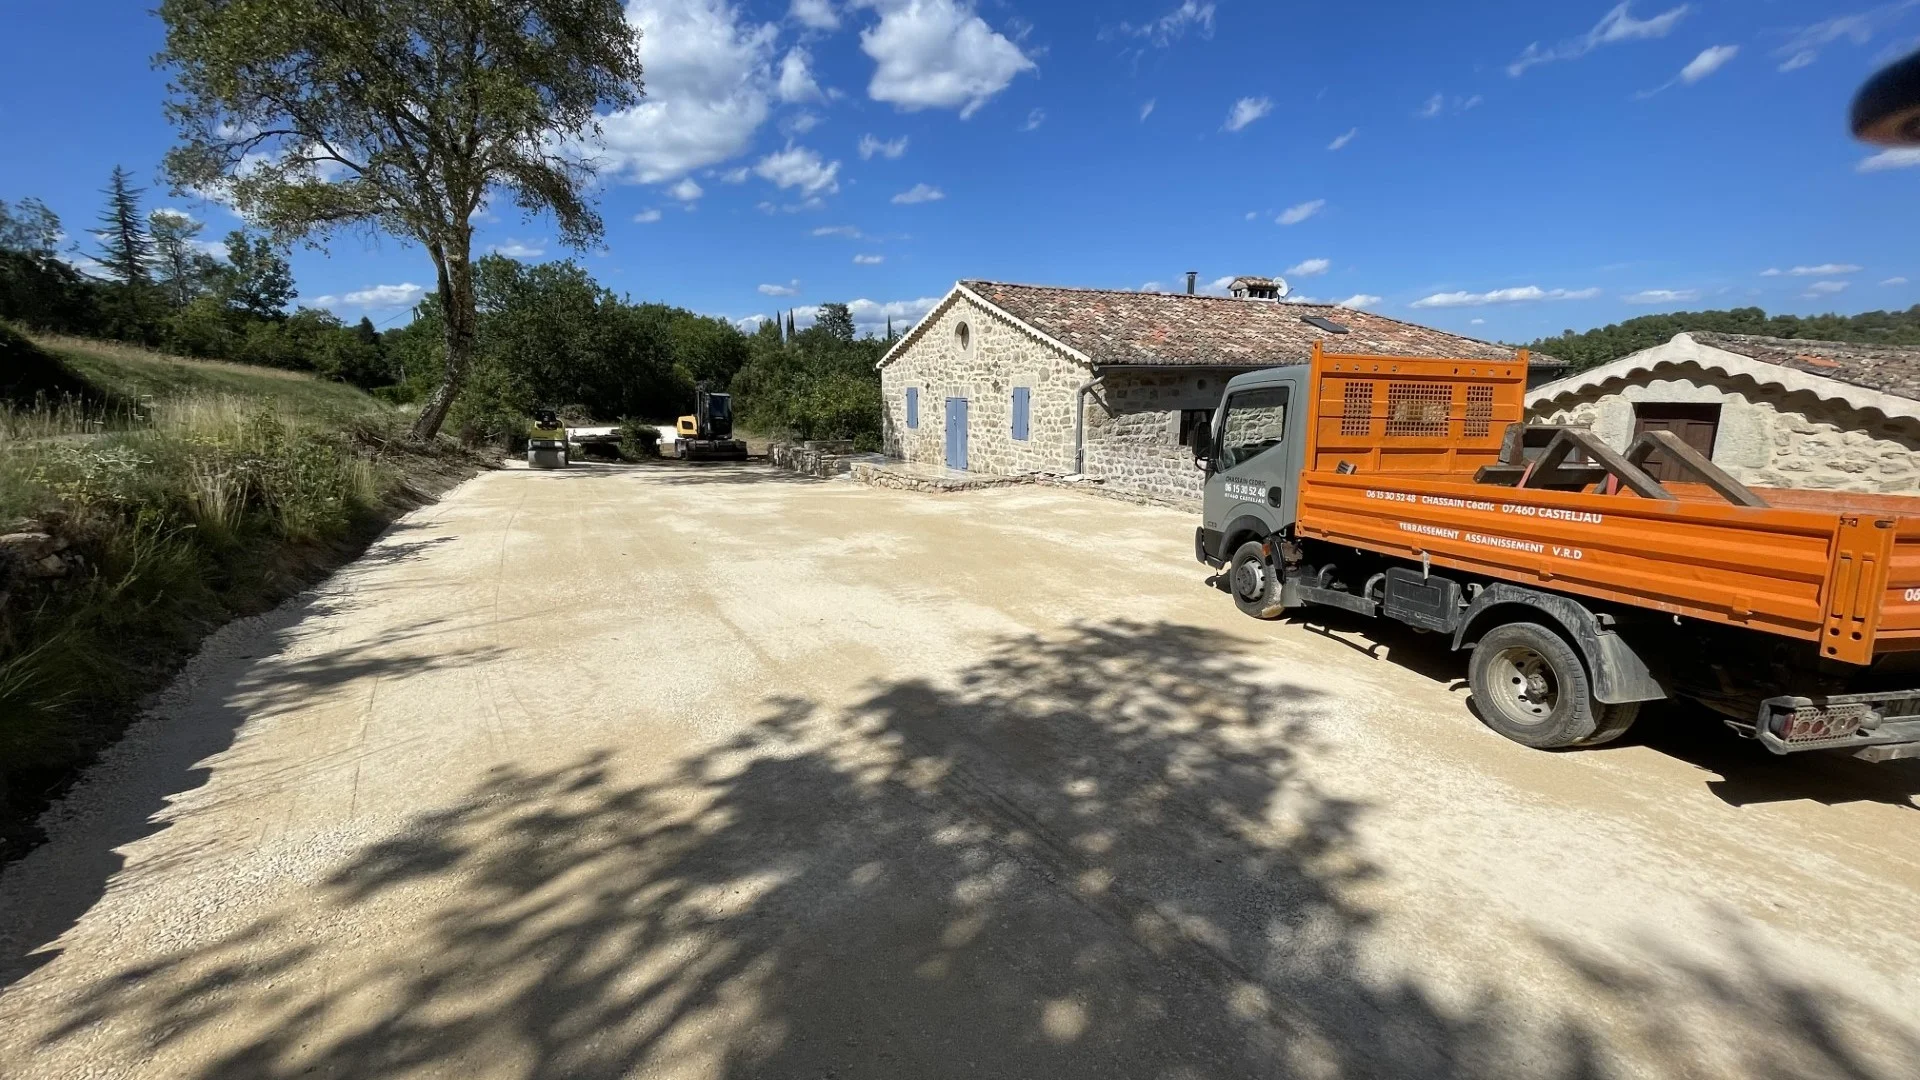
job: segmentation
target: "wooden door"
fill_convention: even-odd
[[[945,463],[948,468],[963,471],[967,469],[968,422],[968,400],[964,398],[947,398],[945,404]]]
[[[1665,430],[1671,432],[1711,461],[1715,442],[1721,407],[1716,404],[1635,403],[1634,438],[1647,431]],[[1642,467],[1658,481],[1676,480],[1697,480],[1659,451],[1654,451]]]

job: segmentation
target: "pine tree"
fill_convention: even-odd
[[[890,315],[888,315],[886,323],[886,340],[889,344],[894,341],[894,330]]]
[[[150,267],[154,246],[139,209],[139,198],[145,190],[131,186],[131,173],[117,165],[111,175],[110,187],[103,192],[110,198],[107,208],[100,217],[101,228],[95,232],[103,246],[98,261],[112,278],[123,284],[144,284],[150,280]]]
[[[790,308],[787,317],[787,339],[791,342],[796,333],[793,309]]]
[[[154,211],[148,218],[153,249],[153,263],[167,300],[176,307],[183,307],[197,297],[218,269],[217,262],[196,248],[195,240],[205,226],[183,212],[162,208]]]

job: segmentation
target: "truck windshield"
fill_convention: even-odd
[[[721,425],[730,421],[731,408],[730,403],[730,397],[726,395],[713,395],[709,400],[709,412],[711,421],[717,425]]]
[[[1283,439],[1288,390],[1285,386],[1237,392],[1230,398],[1219,441],[1218,467],[1224,471],[1247,461],[1280,443]]]

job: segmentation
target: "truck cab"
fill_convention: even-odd
[[[1270,537],[1282,535],[1295,523],[1308,426],[1305,422],[1311,368],[1306,364],[1260,370],[1236,376],[1228,382],[1206,438],[1196,455],[1196,467],[1204,470],[1203,522],[1196,534],[1196,557],[1218,569],[1232,565],[1229,583],[1240,605],[1263,602],[1278,591],[1270,578],[1273,561],[1262,549]]]

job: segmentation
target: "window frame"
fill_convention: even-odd
[[[1223,472],[1247,463],[1272,450],[1284,447],[1291,434],[1295,419],[1291,414],[1291,385],[1279,384],[1246,388],[1235,392],[1227,398],[1221,415],[1222,423],[1214,453],[1218,469]],[[1256,396],[1276,393],[1281,396],[1281,437],[1271,444],[1254,452],[1244,458],[1228,459],[1233,448],[1228,444],[1228,432],[1238,400]]]
[[[919,386],[905,387],[905,419],[907,428],[916,430],[919,426]]]

